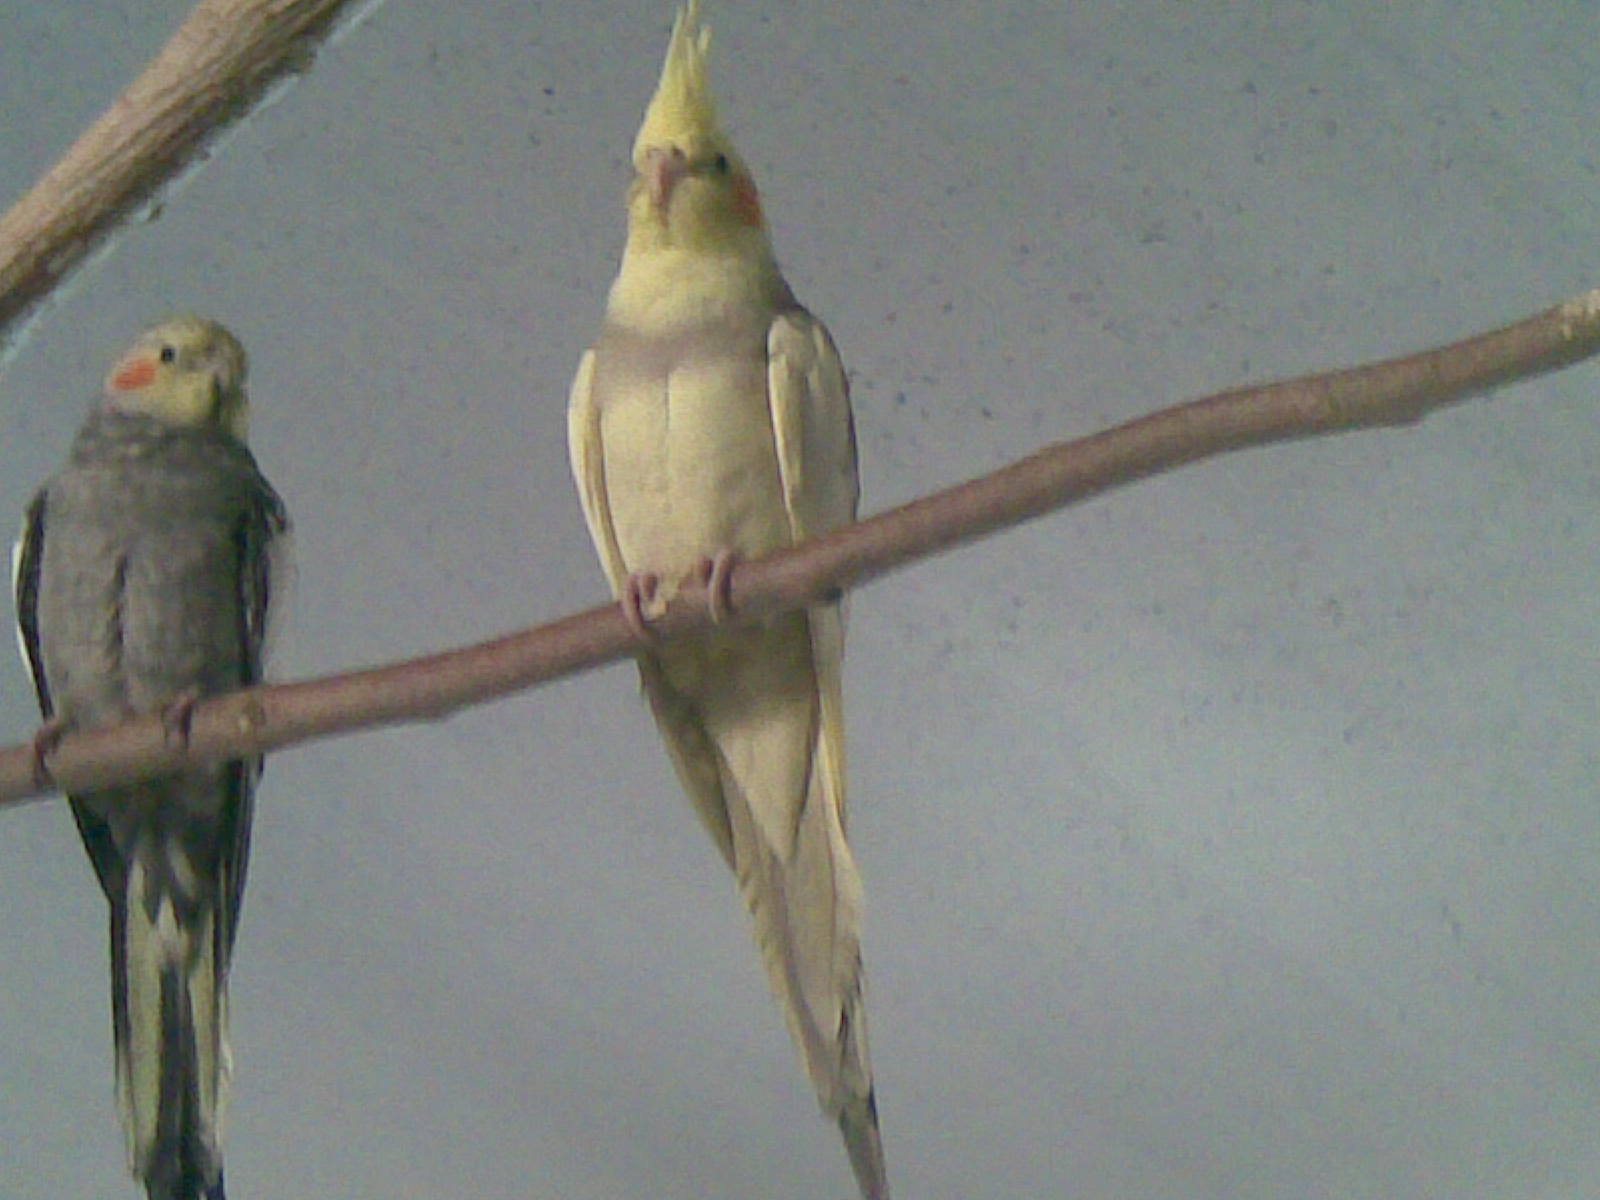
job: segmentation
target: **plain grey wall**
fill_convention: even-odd
[[[1398,431],[1244,453],[1150,481],[894,577],[854,597],[847,677],[855,843],[867,880],[871,1026],[892,1176],[907,1199],[1600,1196],[1599,486],[1594,369],[1580,366]],[[1117,0],[786,4],[708,0],[721,111],[761,181],[780,256],[797,291],[830,325],[852,370],[868,512],[997,465],[1034,447],[1224,386],[1412,350],[1518,317],[1596,283],[1598,17],[1579,0],[1374,3]],[[628,149],[666,42],[668,3],[388,2],[75,283],[0,377],[0,512],[14,515],[60,458],[111,357],[136,330],[178,306],[222,317],[253,353],[254,447],[297,518],[301,579],[275,671],[285,678],[382,661],[559,615],[603,596],[565,463],[564,397],[620,252]],[[734,889],[672,779],[629,669],[619,667],[431,725],[301,747],[269,760],[234,981],[236,1087],[227,1157],[234,1194],[250,1197],[843,1198],[852,1184],[768,997]],[[0,813],[0,1196],[130,1196],[113,1105],[103,904],[62,804]],[[0,200],[18,196],[139,69],[187,12],[187,0],[0,7]],[[0,676],[6,740],[25,738],[37,720],[25,674],[9,659]]]

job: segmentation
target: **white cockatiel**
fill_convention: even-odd
[[[638,629],[658,581],[671,585],[696,569],[710,572],[714,608],[732,557],[756,557],[854,521],[858,494],[854,435],[845,374],[829,334],[795,299],[777,267],[752,176],[717,123],[706,78],[707,37],[693,0],[675,21],[662,75],[634,144],[626,246],[598,340],[582,359],[570,394],[570,454],[589,528],[608,579]],[[771,982],[827,1114],[838,1120],[863,1196],[883,1200],[888,1189],[866,1042],[859,940],[861,886],[846,836],[841,688],[842,613],[834,602],[751,627],[731,628],[647,649],[639,658],[644,687],[678,776],[735,875],[749,909]]]

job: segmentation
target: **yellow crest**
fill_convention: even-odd
[[[710,30],[700,25],[699,0],[689,0],[688,6],[678,9],[657,89],[648,106],[633,147],[634,162],[637,166],[648,148],[678,144],[713,135],[717,132],[716,114],[707,79],[706,57],[710,42]]]

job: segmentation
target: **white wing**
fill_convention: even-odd
[[[571,467],[580,495],[581,505],[592,540],[614,594],[621,595],[627,574],[612,522],[606,490],[599,410],[592,393],[595,359],[595,351],[591,349],[584,353],[571,388],[568,412],[568,436]]]
[[[859,494],[855,433],[846,377],[837,351],[824,325],[803,309],[778,315],[768,333],[769,397],[785,505],[794,542],[822,534],[855,521]],[[814,664],[821,692],[822,721],[821,752],[824,769],[834,777],[833,796],[844,797],[844,743],[841,679],[844,631],[841,605],[831,604],[810,610]]]
[[[795,541],[816,536],[855,521],[859,493],[854,427],[847,382],[837,351],[824,325],[802,309],[777,316],[768,334],[769,398],[787,511]]]

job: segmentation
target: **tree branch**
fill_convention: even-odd
[[[250,110],[271,83],[283,75],[308,69],[316,45],[332,31],[335,17],[349,0],[203,0],[145,70],[78,140],[63,158],[0,219],[0,338],[56,287],[104,236],[192,159],[214,134]]]
[[[1223,452],[1266,443],[1374,426],[1410,424],[1435,409],[1504,383],[1552,370],[1600,352],[1599,289],[1515,324],[1434,350],[1367,366],[1227,392],[1157,412],[1080,440],[1053,445],[1002,469],[761,560],[738,564],[731,575],[731,598],[737,621],[753,620],[813,603],[919,559],[1141,478]],[[376,669],[213,697],[196,706],[186,751],[167,744],[161,720],[153,715],[110,728],[68,733],[48,760],[55,784],[65,791],[84,791],[191,766],[255,754],[318,737],[411,720],[440,719],[464,707],[631,656],[639,646],[614,603],[481,644]],[[710,628],[704,585],[685,581],[653,625],[661,639]],[[34,780],[31,745],[0,750],[0,805],[49,791]]]

